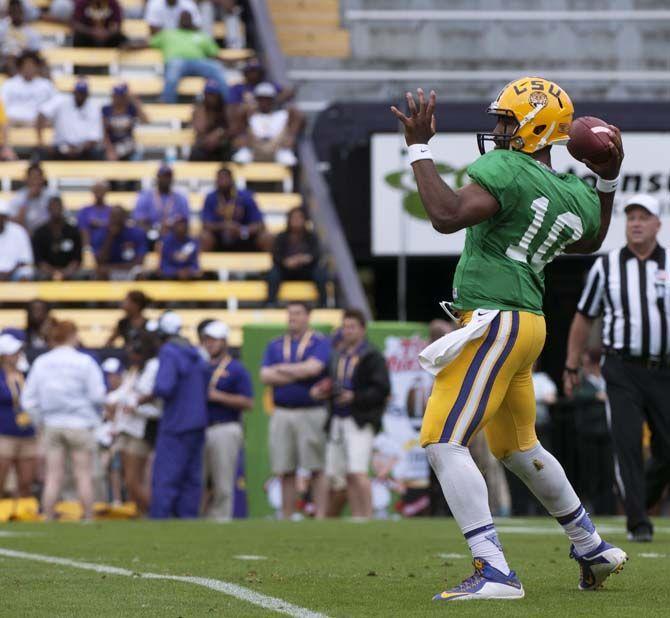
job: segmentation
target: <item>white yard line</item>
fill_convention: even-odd
[[[240,560],[253,561],[257,561],[266,560],[267,558],[266,556],[258,555],[235,555],[234,558]]]
[[[327,618],[325,615],[290,603],[278,598],[262,594],[248,588],[220,580],[198,577],[179,576],[150,573],[142,573],[122,568],[112,566],[73,560],[59,557],[0,548],[0,556],[36,561],[103,573],[129,577],[139,577],[148,579],[167,580],[182,582],[205,587],[268,610],[298,618]]]

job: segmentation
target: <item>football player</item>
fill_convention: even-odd
[[[474,574],[453,588],[435,596],[435,600],[515,599],[524,597],[523,585],[507,563],[490,514],[485,481],[467,449],[474,436],[483,429],[492,453],[528,487],[564,529],[571,543],[570,554],[580,565],[580,590],[597,590],[611,573],[619,572],[627,559],[626,553],[602,540],[557,460],[538,442],[534,428],[536,409],[530,369],[544,346],[546,331],[542,308],[545,266],[561,253],[591,253],[597,251],[607,233],[623,152],[620,130],[610,125],[609,157],[605,163],[583,162],[599,177],[594,190],[573,174],[556,173],[551,167],[551,145],[567,143],[573,112],[571,100],[559,85],[541,78],[525,77],[507,84],[487,111],[497,120],[493,132],[477,134],[481,157],[467,169],[472,183],[456,191],[445,184],[434,165],[428,142],[435,133],[435,93],[418,90],[418,107],[411,93],[407,93],[408,116],[392,106],[392,111],[403,124],[411,163],[423,204],[435,230],[446,235],[467,227],[465,246],[455,273],[452,307],[459,313],[461,325],[483,323],[486,331],[476,330],[452,362],[437,375],[422,424],[421,440],[451,510],[468,543],[474,559]],[[494,147],[486,153],[488,142]]]

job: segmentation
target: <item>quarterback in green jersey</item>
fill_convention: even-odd
[[[603,163],[584,162],[598,177],[595,191],[573,174],[558,174],[551,167],[550,147],[567,142],[574,109],[566,92],[555,83],[536,77],[525,77],[508,83],[488,109],[498,120],[493,132],[477,134],[481,157],[467,169],[472,183],[454,191],[440,178],[427,143],[435,132],[435,92],[426,99],[423,90],[418,90],[418,102],[407,92],[408,116],[392,106],[393,113],[404,125],[409,156],[424,207],[435,230],[446,235],[467,227],[465,245],[454,276],[453,307],[459,311],[462,329],[428,348],[421,357],[435,363],[428,367],[436,377],[421,429],[421,440],[452,512],[472,550],[475,572],[460,584],[435,596],[440,601],[495,598],[516,599],[524,597],[523,585],[507,563],[491,517],[485,482],[467,447],[478,433],[483,430],[492,453],[524,482],[566,532],[570,542],[570,556],[580,564],[580,590],[597,590],[611,574],[621,571],[628,555],[602,540],[557,460],[541,446],[535,433],[535,400],[531,376],[532,366],[542,351],[546,334],[542,306],[545,266],[561,253],[590,253],[598,250],[608,230],[623,151],[619,129],[609,124],[609,158]],[[494,148],[486,153],[486,142],[492,142]]]

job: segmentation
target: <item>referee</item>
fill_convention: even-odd
[[[565,395],[570,396],[577,381],[580,361],[586,346],[593,320],[604,313],[602,335],[605,357],[602,372],[605,379],[608,398],[607,415],[615,451],[615,468],[617,483],[625,507],[629,540],[643,542],[652,540],[653,528],[646,512],[660,497],[670,477],[670,348],[668,344],[670,321],[670,282],[668,276],[669,261],[667,251],[656,242],[660,226],[660,207],[657,198],[639,193],[625,203],[627,245],[598,258],[591,269],[570,329],[564,376]],[[651,449],[652,455],[645,473],[642,448],[642,427],[645,419],[652,432]]]

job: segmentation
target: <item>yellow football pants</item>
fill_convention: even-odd
[[[483,429],[491,451],[499,459],[513,452],[529,450],[537,441],[535,430],[536,406],[532,378],[532,366],[541,353],[545,341],[546,331],[544,317],[533,313],[502,310],[482,336],[467,343],[457,358],[440,372],[436,378],[424,417],[421,432],[421,445],[425,446],[432,443],[446,442],[467,446],[478,432]],[[467,313],[462,320],[463,325],[469,321],[471,313]]]

